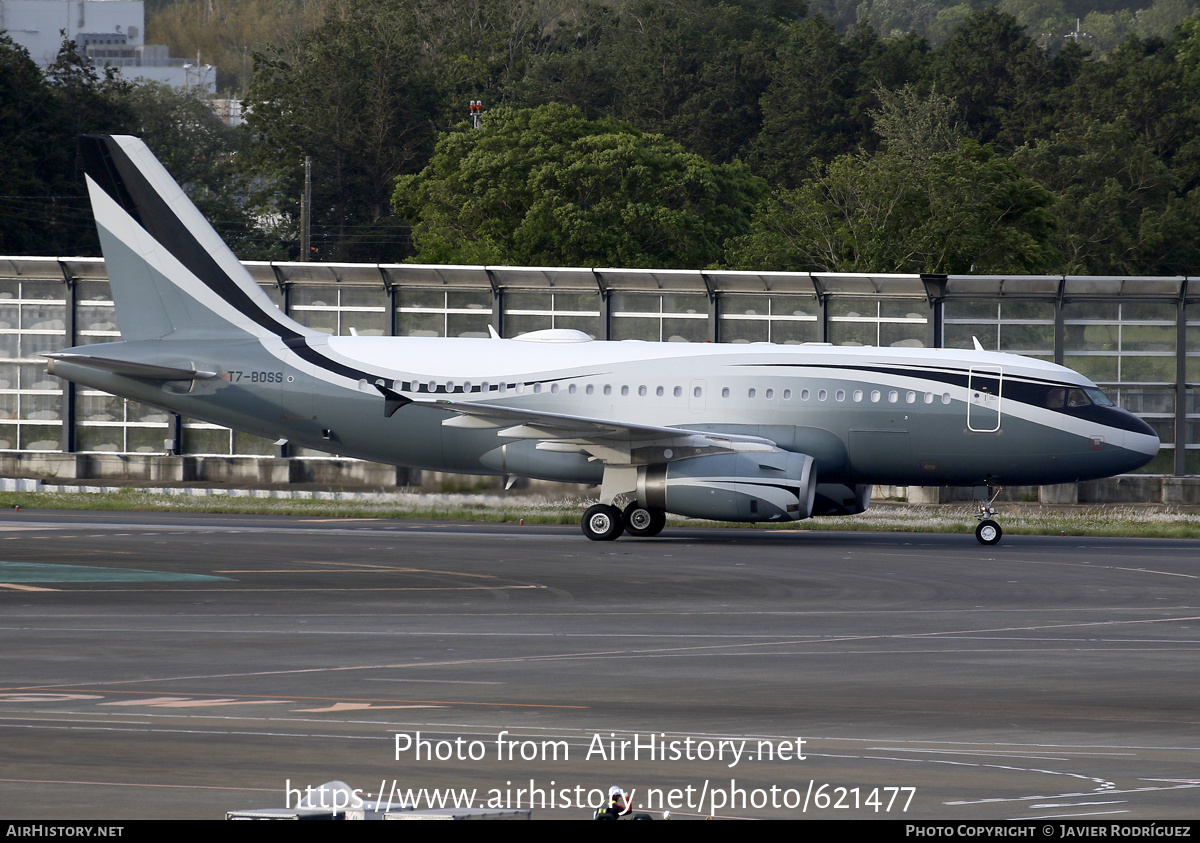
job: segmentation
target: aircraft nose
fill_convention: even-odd
[[[1123,459],[1127,464],[1121,468],[1121,472],[1133,471],[1147,464],[1158,453],[1161,443],[1156,431],[1147,422],[1125,409],[1112,408],[1114,412],[1119,414],[1118,424],[1114,425],[1122,430],[1123,435],[1120,439]]]
[[[1161,443],[1155,429],[1144,420],[1127,411],[1123,411],[1131,422],[1128,429],[1130,436],[1134,441],[1129,443],[1132,447],[1140,450],[1152,456],[1157,453]]]

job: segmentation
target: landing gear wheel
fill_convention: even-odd
[[[990,519],[981,521],[976,528],[975,535],[980,543],[986,545],[993,545],[999,542],[1002,536],[1002,529],[998,523]]]
[[[609,541],[617,539],[624,530],[624,526],[620,510],[613,506],[604,504],[597,504],[587,509],[584,514],[581,525],[584,535],[589,539],[595,541]]]
[[[665,526],[665,512],[641,506],[635,501],[629,504],[623,512],[623,521],[625,530],[632,536],[642,538],[648,538],[658,535]]]

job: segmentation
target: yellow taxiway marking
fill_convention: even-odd
[[[455,700],[393,699],[385,698],[354,698],[318,696],[294,696],[291,700],[265,701],[260,697],[249,695],[206,693],[191,693],[186,696],[153,698],[135,703],[101,703],[97,705],[122,705],[137,704],[164,705],[155,700],[167,701],[181,699],[217,698],[218,703],[231,704],[226,700],[247,699],[257,702],[288,703],[301,703],[305,701],[327,702],[332,705],[360,703],[389,705],[434,707],[445,706],[470,706],[559,709],[590,709],[589,705],[583,705]],[[90,689],[79,689],[72,687],[70,691],[74,693],[125,694],[130,695],[145,694],[147,691],[123,691],[110,688]],[[299,671],[260,672],[251,674],[230,674],[227,676],[272,675],[276,673],[319,672],[324,669],[308,669]],[[112,683],[174,681],[165,678],[160,680],[122,680]],[[29,693],[40,689],[0,689]],[[195,677],[200,678],[221,678],[217,677]]]
[[[418,709],[439,708],[444,706],[427,704],[393,705],[376,705],[369,703],[343,703],[339,702],[327,707],[320,708],[290,709],[295,712],[320,713],[328,713],[361,710],[375,710]]]
[[[228,696],[214,699],[203,699],[199,700],[186,697],[159,697],[99,703],[96,705],[105,706],[138,706],[164,708],[183,708],[242,705],[289,704],[291,700],[265,700],[261,699],[239,700]]]
[[[363,562],[350,562],[344,563],[325,560],[318,561],[296,560],[294,564],[303,565],[325,565],[334,567],[323,569],[241,569],[222,571],[221,573],[239,574],[254,573],[288,573],[311,572],[317,573],[352,572],[422,573],[490,579],[495,579],[495,575],[457,571],[426,569],[416,569],[405,567],[395,567],[384,564],[375,564]]]

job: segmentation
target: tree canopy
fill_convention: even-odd
[[[400,178],[393,198],[397,213],[412,221],[417,260],[428,262],[587,266],[702,267],[721,259],[726,238],[747,231],[750,214],[766,186],[741,163],[714,164],[660,135],[643,133],[612,120],[589,121],[578,108],[549,104],[533,109],[498,108],[489,112],[482,129],[444,134],[428,167],[419,174]]]
[[[753,232],[732,242],[728,261],[733,266],[756,269],[865,272],[1024,273],[1047,271],[1057,257],[1051,241],[1058,224],[1050,209],[1054,197],[989,148],[965,139],[955,149],[932,154],[917,168],[899,151],[882,151],[872,156],[843,156],[794,190],[775,193],[754,218]]]
[[[154,19],[202,15],[228,38],[251,39],[246,127],[221,131],[175,93],[137,89],[98,72],[72,48],[44,73],[11,43],[0,43],[0,127],[7,155],[0,162],[0,246],[26,253],[95,252],[74,151],[74,133],[141,132],[245,258],[296,257],[305,158],[312,159],[314,258],[353,261],[438,260],[455,261],[940,271],[964,270],[1200,274],[1200,153],[1200,0],[1159,0],[1133,10],[1111,0],[1002,0],[998,6],[930,0],[325,0],[157,0],[149,4]],[[484,100],[483,130],[466,130],[467,103]]]

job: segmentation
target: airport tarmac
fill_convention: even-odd
[[[0,513],[0,815],[13,819],[220,818],[229,809],[281,806],[305,787],[342,779],[369,799],[468,793],[477,804],[533,805],[535,818],[590,817],[586,803],[620,784],[643,810],[671,808],[675,817],[1160,820],[1197,818],[1200,781],[1200,541],[1008,536],[990,548],[965,535],[668,528],[659,539],[589,543],[577,528],[382,520],[21,510]]]

